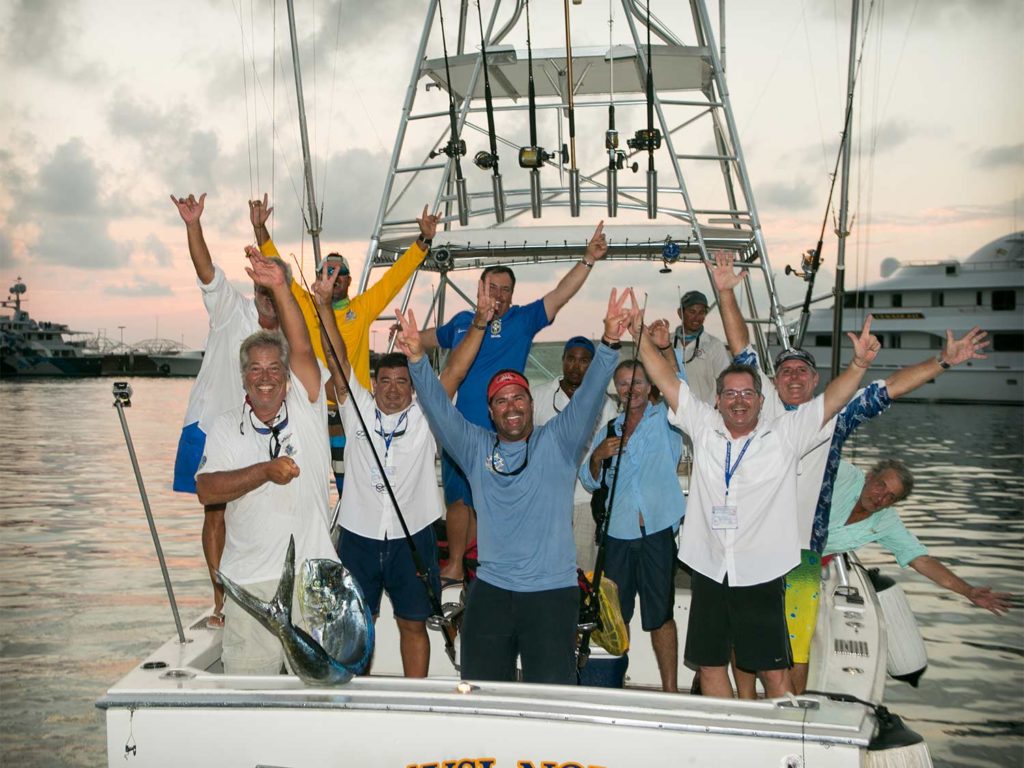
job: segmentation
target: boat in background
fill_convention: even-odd
[[[29,376],[64,377],[79,377],[98,376],[101,372],[101,357],[89,352],[84,339],[80,340],[72,337],[85,335],[85,332],[72,331],[67,324],[33,320],[22,306],[22,296],[27,292],[27,287],[20,277],[9,289],[8,299],[0,301],[0,306],[14,311],[12,315],[0,316],[0,377]]]
[[[873,316],[872,330],[883,346],[868,374],[868,379],[885,378],[900,368],[919,362],[943,350],[949,328],[957,339],[976,326],[988,332],[991,342],[986,359],[969,361],[944,373],[908,396],[905,400],[974,403],[1024,404],[1024,230],[993,240],[963,261],[951,259],[901,263],[889,258],[882,263],[882,280],[844,293],[843,346],[850,347],[844,332],[858,332],[868,312]],[[824,381],[828,379],[833,336],[833,315],[831,307],[812,311],[802,347],[814,355]]]

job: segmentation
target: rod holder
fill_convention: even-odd
[[[505,219],[505,205],[502,178],[500,174],[496,173],[492,175],[492,187],[494,202],[495,217],[498,224],[503,223]]]
[[[542,202],[541,195],[542,195],[540,175],[538,169],[535,168],[530,171],[530,192],[532,217],[536,219],[541,218]]]
[[[657,192],[657,171],[650,168],[647,172],[647,217],[650,219],[655,219],[658,213]]]
[[[570,206],[570,212],[572,217],[580,217],[580,174],[577,168],[569,169],[569,184]]]
[[[461,226],[467,226],[469,221],[469,201],[466,186],[465,178],[456,179],[456,185],[458,212],[459,222]]]
[[[606,193],[607,193],[607,215],[611,218],[617,217],[618,205],[618,183],[617,176],[618,170],[613,163],[608,169]]]

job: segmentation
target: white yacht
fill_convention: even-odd
[[[850,346],[844,332],[859,330],[867,313],[873,316],[872,330],[884,345],[867,377],[884,378],[900,367],[916,363],[944,349],[947,328],[958,338],[976,325],[988,332],[991,342],[986,359],[970,361],[952,369],[917,390],[906,400],[1024,404],[1024,232],[1017,232],[990,242],[963,261],[953,259],[902,263],[890,258],[882,263],[882,280],[845,294],[843,319],[844,345]],[[832,347],[833,315],[831,307],[812,311],[802,347],[815,356],[824,379],[827,375]]]

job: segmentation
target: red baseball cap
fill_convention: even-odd
[[[508,369],[497,372],[491,379],[487,388],[487,401],[489,402],[500,389],[508,385],[516,385],[520,386],[530,393],[530,388],[528,380],[519,372],[511,369]]]

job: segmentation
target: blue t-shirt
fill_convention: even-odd
[[[542,298],[524,306],[512,305],[500,319],[500,325],[495,333],[495,322],[488,327],[476,358],[458,391],[456,407],[471,423],[490,429],[492,426],[487,405],[486,388],[494,374],[503,369],[513,369],[523,373],[535,334],[550,324]],[[436,336],[439,346],[445,349],[454,349],[462,339],[474,317],[474,313],[466,311],[457,314],[447,323],[436,328]]]

